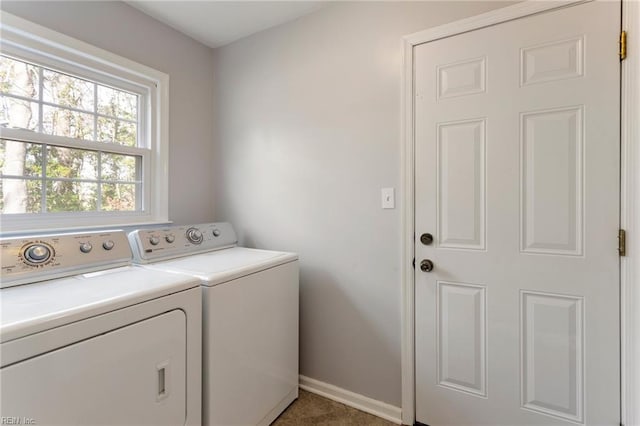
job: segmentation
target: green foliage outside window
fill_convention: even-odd
[[[79,212],[96,211],[134,211],[139,208],[140,166],[141,157],[108,152],[107,146],[115,144],[136,147],[138,143],[138,95],[102,85],[83,79],[0,55],[0,127],[26,129],[40,133],[71,138],[75,140],[105,142],[105,151],[101,151],[11,140],[0,140],[0,212],[7,213]]]

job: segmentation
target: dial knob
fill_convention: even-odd
[[[92,249],[92,245],[88,242],[80,244],[80,251],[84,253],[89,253]]]
[[[169,243],[173,243],[175,240],[175,236],[172,234],[168,234],[170,235],[166,235],[165,240]]]
[[[212,231],[214,237],[219,237],[221,235],[221,231],[217,229],[214,229],[213,232]]]
[[[186,233],[186,236],[189,241],[194,244],[201,244],[203,241],[203,236],[201,231],[196,228],[189,228]]]
[[[51,256],[51,249],[45,245],[39,244],[33,244],[25,249],[24,254],[24,258],[28,261],[32,263],[38,264],[46,262]]]
[[[156,245],[159,244],[160,241],[158,237],[154,236],[153,236],[151,237],[150,237],[149,241],[152,245]]]
[[[102,246],[105,250],[109,250],[113,249],[113,248],[115,244],[112,240],[108,240],[103,242]]]

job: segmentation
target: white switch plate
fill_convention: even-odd
[[[381,198],[382,208],[385,209],[394,209],[395,207],[395,203],[394,188],[382,188],[381,191]]]

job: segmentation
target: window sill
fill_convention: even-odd
[[[72,227],[62,227],[41,229],[37,228],[22,230],[13,230],[0,232],[0,238],[4,238],[20,236],[35,235],[40,235],[58,233],[73,232],[92,231],[104,229],[122,229],[128,232],[141,228],[162,226],[171,224],[174,222],[169,220],[161,221],[145,221],[137,223],[126,223],[88,226]]]

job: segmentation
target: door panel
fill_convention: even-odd
[[[583,328],[583,298],[531,292],[521,292],[521,326],[522,346],[521,351],[522,378],[522,406],[534,410],[578,421],[581,419],[583,395],[583,363],[584,349],[582,336]]]
[[[486,302],[486,287],[468,284],[444,282],[437,282],[437,307],[438,317],[437,321],[438,345],[437,364],[439,385],[481,396],[487,397],[486,382]]]
[[[438,145],[437,149],[439,154],[437,168],[439,172],[437,179],[439,196],[438,205],[438,243],[439,247],[478,249],[484,249],[485,231],[485,169],[485,119],[437,124]]]
[[[416,271],[416,420],[429,425],[545,425],[582,423],[592,425],[619,425],[619,276],[616,234],[619,226],[619,64],[616,45],[620,28],[620,2],[588,2],[415,46],[416,234],[433,233],[435,242],[427,246],[416,240],[416,263],[428,258],[436,265],[432,272]]]
[[[520,213],[522,251],[529,253],[544,253],[560,255],[582,255],[583,211],[582,189],[583,185],[583,106],[524,113],[521,116],[521,206]]]

